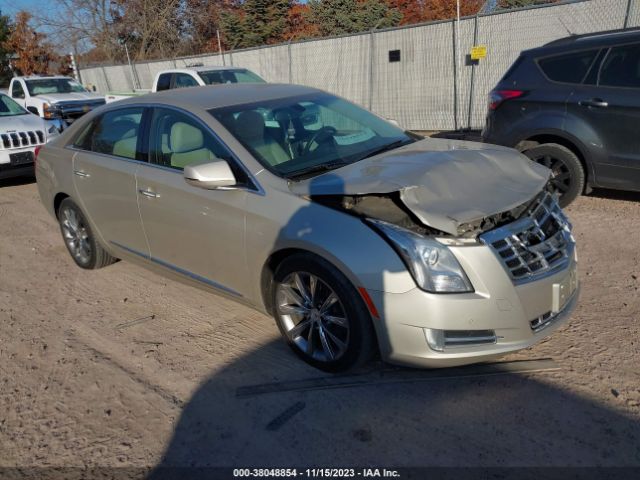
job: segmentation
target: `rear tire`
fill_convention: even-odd
[[[299,357],[309,364],[321,370],[335,373],[363,365],[371,359],[376,350],[375,336],[369,312],[357,290],[339,270],[329,263],[314,255],[302,253],[287,257],[276,269],[272,291],[273,311],[276,322],[285,341]]]
[[[86,269],[98,269],[114,263],[118,260],[110,255],[97,241],[86,218],[80,209],[71,198],[65,198],[59,206],[57,214],[64,242],[72,258],[79,267]]]
[[[584,191],[585,183],[585,174],[584,169],[580,160],[576,154],[566,147],[558,144],[549,143],[540,145],[525,151],[523,153],[532,160],[552,170],[551,185],[560,194],[559,202],[561,207],[566,207],[578,197]]]

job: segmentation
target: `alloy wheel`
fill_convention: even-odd
[[[305,354],[315,360],[323,362],[332,362],[341,358],[347,350],[349,342],[350,326],[345,310],[338,296],[330,286],[318,277],[312,274],[304,272],[291,272],[277,287],[276,295],[277,303],[277,311],[286,335],[291,342]]]
[[[561,160],[550,155],[543,155],[539,157],[531,159],[536,162],[550,169],[552,173],[550,182],[553,188],[561,195],[565,194],[570,189],[572,181],[571,174],[566,164]]]
[[[71,208],[64,208],[62,212],[62,223],[61,221],[63,236],[64,240],[70,252],[77,261],[83,264],[89,263],[91,256],[91,248],[88,231],[83,218],[79,215],[77,211]]]

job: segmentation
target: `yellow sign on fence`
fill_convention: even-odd
[[[485,45],[476,45],[478,46],[473,46],[471,50],[471,60],[479,60],[485,58],[487,55],[487,46]]]

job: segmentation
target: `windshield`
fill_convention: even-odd
[[[266,83],[262,78],[250,71],[245,69],[235,69],[233,70],[224,70],[202,71],[198,73],[203,80],[207,85],[229,83]]]
[[[22,115],[29,113],[12,99],[6,95],[0,93],[0,117]]]
[[[415,141],[402,130],[367,111],[351,103],[329,94],[318,93],[210,110],[211,114],[219,121],[268,169],[279,176],[293,179],[305,177],[361,160],[386,150],[390,150]]]
[[[33,96],[42,94],[82,92],[86,92],[85,88],[77,82],[71,79],[63,78],[51,78],[47,79],[27,80],[26,83],[29,93]]]

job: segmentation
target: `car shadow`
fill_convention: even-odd
[[[31,175],[22,175],[24,176],[19,176],[2,179],[0,179],[0,188],[6,187],[19,186],[31,184],[36,182],[35,176]]]
[[[444,370],[415,370],[374,364],[367,370],[348,375],[327,376],[300,363],[292,367],[294,358],[281,341],[273,341],[243,356],[205,381],[192,396],[185,406],[161,461],[150,475],[151,479],[168,478],[171,473],[194,479],[196,468],[217,467],[264,467],[425,466],[492,467],[527,466],[640,466],[640,423],[636,420],[557,386],[560,382],[543,374],[535,375],[505,371],[501,363]]]
[[[608,189],[594,188],[589,196],[606,199],[627,201],[636,202],[640,202],[640,192]]]

